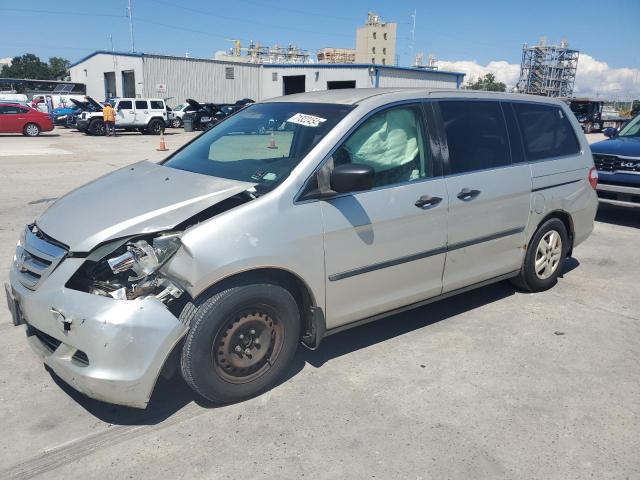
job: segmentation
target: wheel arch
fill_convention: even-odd
[[[317,348],[324,334],[326,327],[323,313],[309,284],[301,277],[292,271],[278,267],[262,267],[234,273],[217,281],[196,295],[192,302],[197,304],[219,291],[235,286],[261,282],[276,284],[289,291],[296,301],[300,313],[302,337],[303,343],[311,348]]]
[[[567,231],[569,238],[569,247],[567,251],[567,256],[570,257],[572,253],[573,247],[574,236],[575,234],[573,220],[570,213],[566,212],[568,211],[558,209],[548,213],[539,221],[535,231],[531,234],[533,235],[538,228],[548,220],[552,218],[556,218],[563,222]]]

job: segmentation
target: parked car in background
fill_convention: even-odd
[[[192,105],[188,103],[183,103],[185,104],[180,104],[173,108],[172,110],[174,114],[171,122],[171,126],[175,128],[180,128],[184,125],[183,118],[186,113],[195,111],[195,109]]]
[[[163,99],[151,98],[146,99],[138,98],[120,98],[109,100],[116,113],[116,119],[115,126],[117,130],[136,131],[145,134],[159,135],[164,129],[166,125],[167,113],[166,104]],[[77,120],[78,129],[92,135],[105,135],[105,128],[101,105],[90,97],[85,97],[94,107],[95,111],[84,111]]]
[[[609,139],[590,145],[599,177],[599,181],[597,191],[600,202],[621,206],[632,207],[640,207],[640,113],[630,121],[619,131],[615,128],[608,128],[603,132]]]
[[[69,128],[75,125],[75,120],[78,114],[79,114],[83,111],[79,107],[71,103],[71,106],[65,107],[60,107],[56,108],[52,111],[50,115],[55,126],[63,126]]]
[[[571,110],[575,115],[583,130],[587,134],[607,128],[612,127],[619,128],[629,119],[621,116],[616,112],[614,112],[609,109],[605,110],[603,101],[586,98],[570,98],[565,100],[569,105]]]
[[[22,232],[10,272],[7,297],[14,324],[27,323],[28,342],[54,373],[75,388],[98,400],[145,408],[160,373],[178,369],[194,391],[213,402],[226,403],[247,399],[277,385],[288,370],[300,342],[315,350],[327,335],[509,278],[521,288],[535,293],[554,287],[566,260],[591,233],[598,204],[595,189],[597,177],[588,143],[569,107],[555,99],[464,90],[449,91],[421,89],[341,89],[291,95],[251,105],[219,123],[159,164],[145,161],[129,165],[64,195]],[[263,124],[290,125],[272,132],[271,142],[253,133],[256,118]]]
[[[36,137],[42,132],[52,131],[54,128],[53,122],[48,114],[36,110],[30,107],[15,103],[8,103],[0,102],[0,133],[21,133],[27,136]]]

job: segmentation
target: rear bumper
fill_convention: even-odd
[[[153,297],[130,301],[112,299],[65,288],[65,283],[81,264],[83,259],[66,259],[34,290],[27,289],[19,280],[17,270],[13,266],[10,273],[9,303],[15,300],[27,325],[28,344],[58,376],[72,387],[92,398],[107,402],[145,409],[166,358],[186,332],[186,328],[160,301]]]
[[[638,208],[640,208],[640,186],[627,186],[598,183],[597,190],[599,202],[619,206]]]

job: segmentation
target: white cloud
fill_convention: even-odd
[[[593,96],[597,94],[604,97],[625,97],[631,95],[640,96],[640,69],[624,68],[612,68],[605,62],[599,61],[587,54],[581,53],[579,57],[574,94],[585,96]],[[520,65],[509,63],[505,61],[491,61],[486,65],[482,65],[473,60],[449,61],[438,61],[438,67],[443,70],[456,71],[466,73],[465,81],[470,82],[488,73],[493,73],[498,81],[503,82],[510,88],[515,86],[519,78]]]
[[[11,57],[7,57],[5,58],[0,58],[0,66],[5,66],[3,65],[11,66],[12,60],[12,58]]]

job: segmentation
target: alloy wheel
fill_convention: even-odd
[[[562,255],[562,240],[560,234],[554,230],[549,230],[541,239],[536,250],[535,261],[535,271],[538,278],[545,280],[555,273],[558,268]]]

